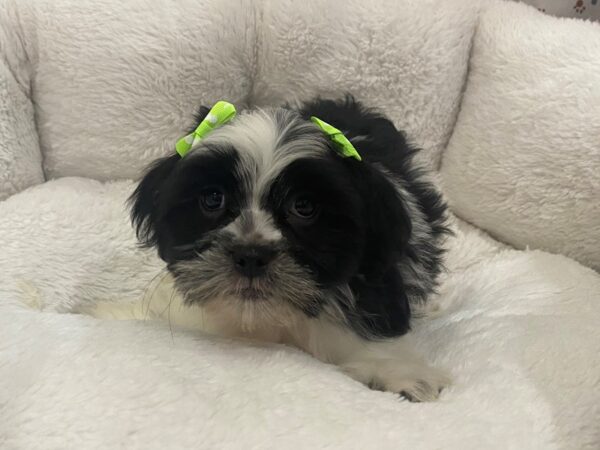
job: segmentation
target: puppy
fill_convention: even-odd
[[[339,101],[317,99],[298,108],[249,109],[203,138],[183,159],[177,154],[155,161],[131,197],[132,220],[142,244],[157,248],[190,315],[202,316],[198,323],[204,332],[290,344],[326,362],[336,364],[350,376],[373,388],[396,392],[414,401],[434,400],[448,381],[443,373],[428,366],[413,352],[405,334],[409,331],[411,308],[425,301],[435,288],[443,253],[442,242],[447,231],[445,224],[446,207],[436,189],[423,178],[423,172],[412,162],[415,151],[389,120],[348,97]],[[363,159],[341,156],[334,142],[310,120],[312,115],[340,129]],[[209,110],[203,107],[197,120],[202,121]]]

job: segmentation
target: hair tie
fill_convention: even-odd
[[[206,116],[192,133],[178,140],[175,147],[176,151],[182,158],[203,138],[212,131],[228,122],[236,116],[236,110],[234,105],[225,101],[218,101],[210,110]]]
[[[354,146],[341,131],[329,124],[314,116],[311,116],[311,121],[317,125],[331,140],[335,145],[335,149],[340,156],[345,157],[350,157],[359,161],[363,160]]]

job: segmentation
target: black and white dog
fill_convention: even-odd
[[[156,247],[173,278],[176,289],[189,309],[189,314],[202,314],[202,330],[214,334],[286,343],[300,348],[320,359],[337,365],[352,377],[376,389],[395,391],[414,401],[434,400],[448,381],[444,373],[429,367],[411,351],[407,338],[412,307],[425,301],[435,288],[442,261],[446,208],[439,194],[412,161],[415,151],[389,120],[348,97],[338,101],[318,99],[303,106],[248,110],[209,134],[183,159],[177,154],[154,162],[131,198],[132,219],[143,244]],[[338,155],[329,137],[308,119],[313,115],[343,131],[362,157],[362,161]],[[197,119],[202,120],[209,110],[203,108]]]

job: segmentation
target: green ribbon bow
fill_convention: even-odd
[[[203,138],[212,131],[228,122],[236,116],[236,110],[233,104],[224,101],[218,101],[211,109],[204,119],[193,132],[178,140],[175,147],[176,151],[182,158]],[[359,161],[363,160],[353,145],[344,135],[341,131],[329,124],[312,115],[311,121],[317,125],[332,141],[335,145],[338,154],[344,157],[351,157]]]
[[[178,140],[175,147],[177,153],[183,158],[197,143],[200,140],[213,130],[228,122],[236,116],[236,110],[233,104],[224,101],[219,101],[214,105],[206,116],[194,131],[194,132]]]
[[[317,125],[335,144],[338,154],[344,157],[351,157],[359,161],[363,160],[354,146],[341,131],[329,124],[314,116],[311,116],[311,121]]]

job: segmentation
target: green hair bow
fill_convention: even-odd
[[[350,157],[359,161],[363,160],[354,146],[341,131],[329,124],[314,116],[311,116],[311,121],[317,125],[332,141],[335,144],[338,154],[344,157]]]
[[[194,131],[190,134],[185,136],[177,141],[175,148],[177,153],[183,158],[196,144],[200,140],[216,128],[217,128],[228,122],[236,116],[236,110],[233,104],[224,101],[219,101],[214,105],[206,116]]]
[[[212,108],[195,130],[191,133],[178,140],[175,147],[176,151],[182,158],[203,138],[212,131],[228,122],[236,116],[236,110],[233,104],[224,101],[218,101]],[[317,125],[332,141],[335,145],[338,154],[344,157],[351,157],[361,162],[361,157],[354,146],[344,135],[341,131],[329,124],[316,117],[312,116],[311,121]]]

